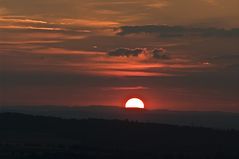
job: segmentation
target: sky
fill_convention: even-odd
[[[123,106],[126,99],[133,97],[140,97],[145,103],[146,108],[151,109],[216,111],[239,111],[239,21],[238,0],[109,0],[0,0],[0,105],[4,106],[19,105],[53,105],[76,106],[99,105]]]

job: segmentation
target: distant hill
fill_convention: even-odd
[[[226,129],[235,129],[239,130],[239,113],[215,112],[207,112],[179,111],[157,110],[146,110],[140,111],[126,110],[122,108],[114,106],[93,106],[77,107],[55,106],[18,106],[12,107],[14,106],[2,107],[0,108],[0,112],[14,112],[30,114],[35,115],[49,116],[65,118],[84,119],[92,118],[105,119],[117,119],[124,120],[126,119],[134,121],[163,123],[168,124],[179,125],[196,126],[213,128]]]
[[[139,159],[143,158],[148,159],[154,158],[167,159],[235,159],[239,158],[239,131],[227,130],[217,130],[206,128],[166,125],[168,124],[145,123],[116,120],[86,119],[82,120],[70,119],[64,119],[52,117],[35,116],[13,113],[0,113],[0,158],[7,159],[39,159],[37,158],[51,159],[58,158],[56,159],[101,158],[111,159],[124,158],[135,158]]]

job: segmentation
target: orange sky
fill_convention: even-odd
[[[238,83],[239,77],[239,28],[238,0],[126,0],[110,0],[106,1],[92,0],[43,0],[39,1],[25,0],[0,0],[0,52],[1,98],[0,105],[118,105],[122,106],[122,101],[129,96],[139,96],[145,100],[149,109],[206,110],[239,111],[239,87]]]

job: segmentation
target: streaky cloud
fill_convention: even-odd
[[[222,28],[204,28],[194,27],[178,26],[158,25],[144,25],[142,26],[121,26],[119,29],[118,35],[125,35],[134,34],[145,33],[156,34],[160,36],[161,37],[177,37],[192,36],[211,37],[239,37],[239,28],[226,29]]]

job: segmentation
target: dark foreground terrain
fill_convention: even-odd
[[[154,158],[165,159],[239,159],[239,132],[231,130],[224,131],[205,128],[201,128],[177,126],[159,124],[143,123],[115,120],[100,120],[94,119],[82,120],[64,119],[49,117],[34,116],[12,113],[2,113],[0,116],[0,159],[91,159],[95,158],[100,159],[122,159],[126,158],[133,159],[139,159],[143,158],[148,159]]]
[[[136,120],[142,122],[146,122],[161,123],[173,125],[183,125],[200,127],[204,127],[220,129],[235,129],[239,130],[239,113],[223,112],[214,112],[182,111],[157,110],[153,110],[129,111],[120,107],[114,106],[81,106],[77,107],[61,106],[0,106],[0,113],[9,112],[28,114],[34,115],[45,116],[51,116],[63,118],[68,119],[72,118],[77,119],[86,119],[91,118],[110,119],[108,120],[116,119],[123,120],[127,119],[135,121]]]

